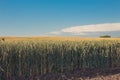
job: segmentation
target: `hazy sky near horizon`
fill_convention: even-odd
[[[91,37],[95,36],[106,35],[106,34],[111,35],[115,37],[119,37],[120,35],[120,0],[0,0],[0,36],[50,36],[82,36]]]

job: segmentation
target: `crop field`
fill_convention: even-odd
[[[88,38],[68,37],[33,37],[35,38],[25,37],[21,38],[17,37],[16,38],[10,37],[5,37],[4,40],[1,36],[0,41],[0,80],[40,80],[38,79],[26,79],[37,75],[44,75],[50,73],[61,73],[73,71],[79,69],[93,69],[112,68],[120,68],[120,38]],[[65,79],[61,79],[59,80],[63,80]],[[43,79],[46,80],[48,79]],[[83,79],[78,79],[81,80]]]

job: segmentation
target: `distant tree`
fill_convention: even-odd
[[[109,35],[102,35],[104,36],[100,36],[100,38],[111,38],[111,36]]]
[[[5,38],[2,38],[2,41],[5,41]]]

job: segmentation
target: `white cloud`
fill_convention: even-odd
[[[54,32],[50,32],[50,34],[58,35],[61,34],[61,31],[52,31]]]
[[[63,34],[68,33],[74,35],[84,35],[88,33],[89,33],[93,32],[91,33],[98,32],[96,33],[101,32],[109,32],[120,31],[120,23],[106,23],[102,24],[97,24],[87,25],[79,26],[75,26],[67,28],[62,29],[62,30],[51,32],[53,34],[57,35],[60,34],[58,35],[65,33]]]

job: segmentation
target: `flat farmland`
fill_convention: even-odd
[[[57,37],[0,37],[0,40],[4,39],[3,38],[7,41],[14,41],[27,40],[47,40],[60,41],[68,40],[71,41],[79,41],[83,40],[81,41],[86,40],[120,40],[120,38],[87,38],[73,37],[59,37],[55,36]]]
[[[120,38],[89,38],[69,37],[1,37],[0,40],[0,80],[97,80],[119,80],[120,78]]]

